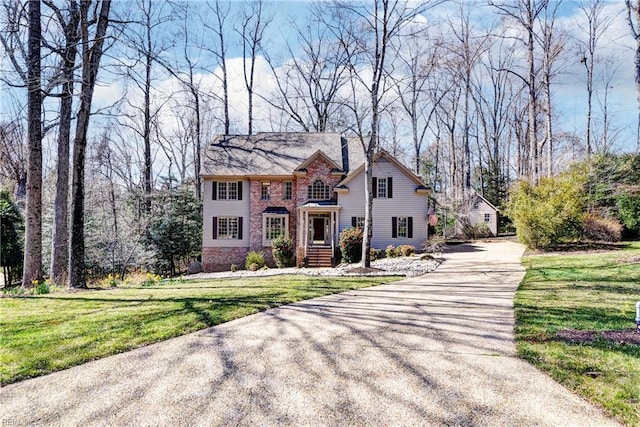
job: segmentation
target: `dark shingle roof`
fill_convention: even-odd
[[[253,135],[229,135],[219,136],[208,146],[204,156],[202,176],[241,176],[290,175],[313,154],[319,150],[336,164],[342,166],[342,170],[346,173],[362,164],[364,160],[364,153],[358,141],[341,137],[339,133],[260,133]]]

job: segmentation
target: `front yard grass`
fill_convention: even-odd
[[[403,277],[315,277],[290,275],[251,278],[208,280],[165,281],[155,285],[56,293],[36,296],[0,298],[0,384],[6,384],[56,371],[92,360],[192,332],[281,305],[324,295],[391,282]]]
[[[591,401],[601,406],[619,420],[629,425],[640,426],[640,348],[631,329],[635,329],[635,303],[640,300],[640,243],[636,242],[619,251],[576,255],[553,255],[525,257],[522,262],[529,268],[516,294],[516,338],[519,355],[548,373],[559,382]],[[625,331],[627,339],[618,338],[624,334],[616,332],[617,338],[608,338],[606,331]]]

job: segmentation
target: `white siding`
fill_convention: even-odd
[[[471,208],[469,212],[469,221],[471,225],[483,224],[487,225],[494,236],[498,235],[497,234],[497,213],[495,209],[494,209],[483,200],[479,198],[477,200],[478,204],[478,208],[476,209]],[[489,214],[490,218],[490,222],[485,222],[485,214]]]
[[[381,178],[393,177],[393,197],[389,199],[375,198],[373,202],[373,227],[372,248],[383,249],[390,245],[410,244],[421,250],[426,243],[427,233],[427,197],[416,193],[417,184],[393,164],[382,158],[373,166],[373,176]],[[364,171],[353,178],[347,185],[349,189],[348,194],[338,194],[338,203],[342,208],[339,214],[339,231],[351,226],[351,217],[364,217],[365,204],[364,187],[364,180],[365,176]],[[392,218],[393,217],[413,217],[413,238],[392,238]]]
[[[203,205],[203,247],[249,247],[250,213],[250,186],[249,181],[242,181],[242,200],[212,200],[212,180],[204,180]],[[228,239],[222,240],[213,240],[213,217],[219,217],[221,216],[232,216],[243,217],[243,239],[232,240]],[[236,182],[239,180],[224,180],[230,182]]]

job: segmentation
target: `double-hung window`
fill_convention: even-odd
[[[373,198],[389,199],[393,198],[393,177],[373,177],[372,184]]]
[[[408,222],[407,217],[398,217],[397,228],[397,236],[400,237],[407,237],[408,231]]]
[[[485,223],[489,223],[491,220],[491,214],[489,213],[485,213],[484,216],[484,221]]]
[[[264,182],[261,182],[261,200],[270,200],[271,187],[270,182],[266,181],[262,181]]]
[[[392,238],[407,238],[409,239],[413,238],[413,217],[392,217]]]
[[[387,188],[388,190],[387,183],[387,178],[378,178],[377,183],[378,184],[377,189],[377,197],[380,198],[387,198]]]
[[[213,181],[212,186],[212,200],[242,200],[242,181]]]
[[[218,200],[238,200],[238,182],[226,182],[222,181],[218,183]]]
[[[292,200],[293,198],[293,182],[291,181],[284,181],[283,184],[283,200]]]
[[[268,215],[264,214],[263,217],[263,246],[270,246],[273,239],[275,239],[281,236],[288,236],[288,215]]]
[[[352,226],[361,230],[364,230],[364,222],[365,218],[363,217],[355,217],[355,216],[351,218],[352,222]]]
[[[229,239],[242,239],[241,234],[241,217],[218,217],[214,219],[214,239],[222,240]]]

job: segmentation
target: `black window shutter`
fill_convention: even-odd
[[[237,191],[237,200],[242,200],[242,181],[238,181],[237,186],[238,186]]]
[[[217,221],[218,219],[217,217],[213,217],[213,237],[212,237],[214,240],[218,238],[218,225]]]
[[[407,222],[408,229],[407,234],[408,238],[413,238],[413,217],[408,217]]]
[[[397,238],[397,217],[392,217],[392,238]]]
[[[351,223],[352,227],[357,227],[357,217],[353,216],[351,218]]]
[[[393,197],[393,181],[392,177],[388,177],[387,180],[387,198],[389,198],[389,199]]]
[[[377,198],[378,188],[377,178],[373,176],[372,181],[372,186],[373,198]]]
[[[217,200],[217,181],[212,181],[212,200]]]
[[[242,240],[243,238],[243,217],[239,217],[238,220],[238,240]]]

